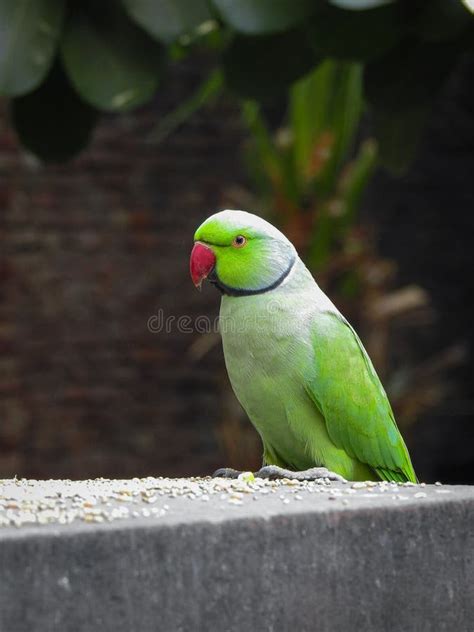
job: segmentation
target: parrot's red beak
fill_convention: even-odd
[[[190,260],[190,272],[193,283],[199,289],[201,289],[202,281],[211,273],[215,266],[216,258],[212,250],[201,242],[196,242],[191,253]]]

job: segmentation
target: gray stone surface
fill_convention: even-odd
[[[387,484],[329,484],[210,479],[146,479],[127,481],[0,481],[0,632],[75,632],[100,630],[104,632],[245,631],[303,632],[328,631],[469,631],[474,629],[474,487],[406,486]]]

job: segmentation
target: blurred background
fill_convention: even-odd
[[[266,216],[290,237],[322,287],[357,328],[386,387],[421,480],[474,484],[473,303],[474,278],[474,32],[471,0],[162,0],[105,0],[101,3],[69,0],[0,0],[0,247],[0,477],[70,478],[208,474],[218,466],[257,469],[262,455],[259,439],[230,390],[218,333],[206,323],[218,315],[219,295],[209,286],[199,295],[189,279],[188,262],[194,230],[208,215],[222,208],[242,208]]]

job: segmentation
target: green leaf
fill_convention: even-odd
[[[150,135],[149,140],[151,142],[160,143],[191,117],[196,112],[204,106],[215,99],[222,90],[224,83],[223,75],[221,70],[214,70],[199,86],[195,93],[191,97],[184,101],[173,111],[161,119]]]
[[[51,65],[58,41],[64,17],[64,0],[0,0],[0,94],[11,96],[16,96],[24,94],[34,89],[45,77]]]
[[[344,169],[339,172],[339,180],[330,191],[330,196],[323,201],[319,211],[316,229],[313,234],[307,258],[313,268],[319,269],[328,261],[335,248],[340,248],[341,242],[354,225],[362,197],[366,189],[377,163],[377,145],[373,139],[368,139],[360,145],[357,156],[350,162],[345,164]],[[347,277],[345,283],[349,282],[349,277]]]
[[[46,162],[62,162],[70,158],[80,151],[88,142],[98,116],[98,111],[80,100],[70,85],[62,69],[57,63],[51,71],[45,81],[34,91],[26,95],[13,99],[10,104],[11,118],[21,143],[32,152]]]
[[[390,4],[395,0],[329,0],[330,3],[338,7],[343,9],[354,10],[363,10],[370,9],[389,4]]]
[[[340,195],[343,200],[344,206],[344,212],[341,218],[340,227],[342,231],[346,231],[353,225],[356,213],[360,206],[361,200],[376,166],[378,154],[378,147],[374,139],[368,139],[361,143],[357,155],[349,165],[344,174],[340,186],[341,190]]]
[[[297,172],[310,182],[315,179],[320,193],[329,191],[334,185],[334,179],[352,143],[359,123],[362,107],[362,69],[360,64],[333,60],[326,60],[312,73],[294,85],[290,97],[290,118],[294,141],[294,156]],[[315,151],[322,151],[326,154],[324,159],[318,159],[319,167],[313,169],[311,164],[315,157]]]
[[[310,22],[309,29],[312,45],[318,55],[343,59],[365,61],[381,55],[397,44],[407,29],[407,20],[402,6],[398,4],[393,4],[363,11],[348,11],[325,4],[320,6],[317,12]]]
[[[84,100],[99,109],[109,111],[128,111],[150,100],[157,90],[162,62],[162,47],[120,13],[111,12],[107,21],[98,19],[93,20],[91,16],[79,13],[74,15],[67,26],[61,49],[63,62],[67,73],[75,89]]]
[[[206,0],[122,0],[126,10],[132,19],[153,37],[166,43],[171,42],[181,35],[194,30],[201,24],[212,19]]]
[[[223,56],[225,77],[228,87],[242,97],[263,101],[270,100],[277,95],[283,94],[292,83],[310,71],[319,61],[307,42],[305,33],[300,30],[291,30],[284,33],[264,36],[236,36]]]
[[[277,149],[276,145],[263,116],[260,104],[254,101],[244,101],[242,104],[242,118],[245,125],[250,133],[251,139],[250,147],[247,147],[245,154],[246,161],[253,179],[261,189],[265,190],[274,188],[277,182],[282,183],[285,177],[285,167],[281,152]]]
[[[236,30],[251,35],[266,34],[284,31],[301,23],[314,12],[317,6],[316,0],[212,0],[225,22]]]

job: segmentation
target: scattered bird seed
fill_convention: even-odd
[[[229,498],[228,502],[229,504],[238,505],[243,505],[243,501],[239,499],[235,498]]]
[[[284,506],[290,504],[292,499],[302,501],[306,492],[306,502],[317,503],[324,499],[341,500],[344,505],[350,505],[355,496],[367,503],[387,494],[395,501],[402,501],[411,498],[422,499],[428,495],[423,491],[418,491],[426,485],[403,484],[381,481],[353,482],[345,485],[324,479],[315,481],[299,481],[292,479],[269,480],[257,478],[250,472],[245,472],[236,479],[214,479],[210,477],[201,478],[171,479],[160,477],[135,478],[130,480],[110,480],[102,478],[94,480],[76,481],[41,481],[21,479],[0,480],[0,528],[50,524],[65,525],[75,522],[97,523],[137,519],[159,520],[170,512],[170,508],[178,497],[190,502],[211,501],[224,511],[231,505],[241,506],[251,501],[271,503],[271,496],[276,494]],[[439,494],[453,492],[439,487],[434,491]],[[404,494],[397,493],[403,488]],[[227,502],[220,505],[219,500]]]

